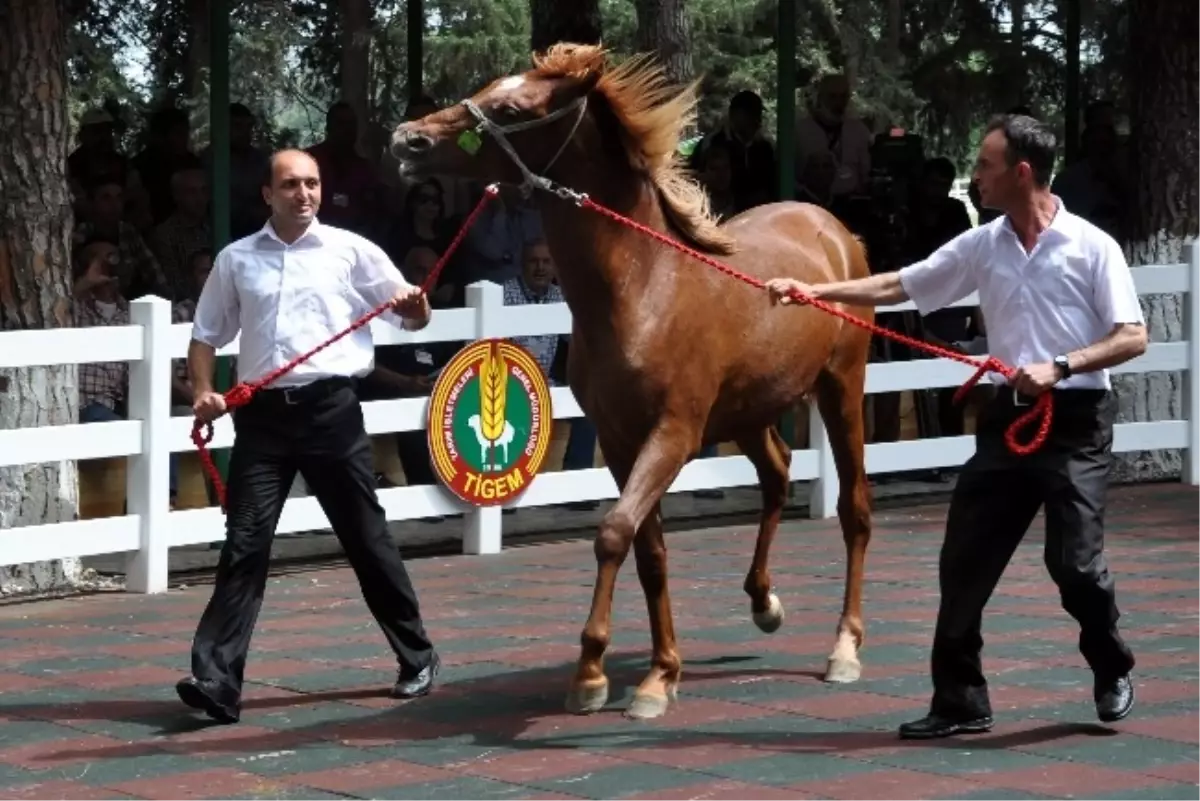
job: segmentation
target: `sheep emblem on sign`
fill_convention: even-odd
[[[440,374],[430,397],[427,431],[433,466],[442,483],[458,497],[476,506],[497,505],[509,502],[527,487],[545,458],[552,428],[549,384],[540,366],[527,350],[505,339],[486,339],[470,344],[457,354]]]
[[[481,466],[484,471],[499,471],[509,460],[509,446],[515,435],[515,429],[506,416],[506,407],[509,373],[502,355],[497,351],[494,356],[490,353],[483,361],[480,372],[480,413],[468,417],[468,424],[474,433],[481,449]],[[501,449],[502,458],[498,463],[493,459],[496,447]]]

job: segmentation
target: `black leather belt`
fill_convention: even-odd
[[[1096,405],[1103,401],[1109,394],[1109,390],[1080,388],[1082,389],[1052,389],[1055,404],[1062,404],[1067,407],[1082,405]],[[1032,406],[1038,398],[1020,393],[1010,387],[1002,387],[997,394],[997,400],[1003,404],[1018,407]]]
[[[344,388],[352,388],[355,380],[349,377],[336,376],[317,380],[301,386],[291,387],[267,388],[259,391],[256,396],[271,402],[287,405],[296,405],[308,403],[323,399]]]

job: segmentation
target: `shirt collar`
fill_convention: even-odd
[[[1056,204],[1057,210],[1048,227],[1042,233],[1042,237],[1048,234],[1066,242],[1076,242],[1080,236],[1080,229],[1078,223],[1078,218],[1067,210],[1060,197],[1051,195]],[[1017,235],[1007,214],[999,218],[1001,222],[1000,229],[1016,239]]]
[[[518,287],[527,300],[534,302],[543,302],[551,299],[555,285],[552,283],[540,294],[536,293],[533,289],[528,286],[523,276],[517,276]]]
[[[259,234],[260,243],[264,238],[271,240],[284,247],[293,247],[302,243],[311,238],[315,244],[322,244],[324,240],[324,227],[315,216],[304,233],[291,244],[286,243],[279,237],[270,219],[265,223]]]

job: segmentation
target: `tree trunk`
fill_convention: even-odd
[[[635,0],[637,19],[637,46],[641,52],[654,52],[664,67],[668,77],[676,84],[684,84],[692,79],[693,73],[688,21],[684,6],[684,0]]]
[[[1127,253],[1130,264],[1173,264],[1184,260],[1184,244],[1200,234],[1200,189],[1197,172],[1200,90],[1200,50],[1195,32],[1200,22],[1196,3],[1179,4],[1168,0],[1134,0],[1131,9],[1131,84],[1133,96],[1131,152],[1132,193]],[[1152,421],[1185,417],[1179,372],[1118,377],[1115,382],[1120,400],[1120,419],[1127,421]],[[1181,467],[1179,450],[1132,452],[1120,456],[1114,476],[1120,480],[1151,480],[1179,476]],[[1177,295],[1143,296],[1143,304],[1152,341],[1180,340],[1183,335],[1182,297]]]
[[[0,186],[5,196],[0,204],[0,330],[56,328],[71,325],[69,239],[72,217],[66,179],[68,140],[65,34],[61,0],[3,0],[0,7],[0,119],[5,120],[5,134],[0,139]],[[74,520],[78,510],[78,485],[74,462],[0,467],[0,531],[26,525]],[[78,419],[77,369],[71,365],[0,371],[0,430],[76,423]],[[0,585],[5,589],[46,589],[76,580],[80,571],[78,558],[47,563],[0,567]]]
[[[531,47],[536,52],[541,52],[557,42],[568,42],[584,44],[598,44],[601,39],[601,19],[598,0],[531,0]]]

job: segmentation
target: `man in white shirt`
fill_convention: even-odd
[[[1103,551],[1103,518],[1116,406],[1107,370],[1143,353],[1148,343],[1144,320],[1130,271],[1117,242],[1097,227],[1070,213],[1048,189],[1056,142],[1048,128],[1028,116],[1006,115],[990,124],[980,149],[974,176],[983,204],[1005,215],[960,235],[922,261],[898,271],[855,281],[809,286],[778,278],[767,285],[773,301],[792,302],[791,292],[849,305],[891,305],[911,298],[923,315],[978,291],[993,356],[1017,368],[1011,388],[1001,391],[979,419],[975,454],[963,468],[951,502],[939,567],[941,598],[932,656],[934,693],[929,716],[901,726],[900,737],[919,739],[986,730],[992,727],[991,706],[980,662],[982,609],[1040,507],[1045,506],[1045,562],[1066,610],[1081,624],[1079,647],[1094,673],[1094,695],[1098,717],[1107,723],[1127,716],[1135,696],[1129,676],[1135,659],[1118,632],[1114,585]],[[1007,450],[1003,432],[1044,392],[1054,392],[1054,419],[1045,445],[1032,455],[1016,456]]]
[[[411,698],[428,694],[440,663],[422,625],[418,602],[376,496],[372,455],[353,381],[373,368],[374,350],[369,328],[362,328],[308,359],[234,412],[235,439],[230,462],[226,533],[212,597],[197,628],[192,651],[192,675],[176,684],[181,700],[224,724],[238,721],[246,655],[267,579],[271,541],[290,487],[298,471],[322,506],[360,582],[365,601],[397,656],[400,669],[392,697]],[[431,312],[426,297],[406,280],[379,247],[351,232],[321,224],[315,217],[321,202],[321,181],[316,161],[301,151],[282,151],[271,159],[271,173],[262,193],[272,212],[264,229],[221,250],[197,303],[188,360],[197,418],[208,422],[226,412],[225,400],[211,388],[216,351],[241,333],[237,375],[242,382],[257,380],[338,333],[389,298],[404,329],[415,330],[427,325]]]

